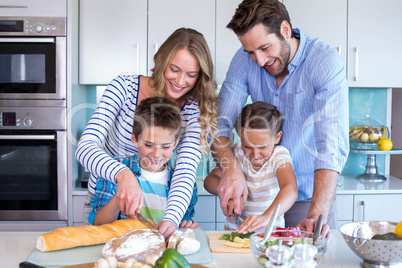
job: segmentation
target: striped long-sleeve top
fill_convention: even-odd
[[[137,154],[137,148],[131,141],[133,119],[138,100],[140,76],[128,75],[122,75],[115,78],[107,87],[97,108],[88,123],[79,141],[75,155],[77,159],[91,174],[88,185],[88,191],[94,195],[98,176],[116,183],[116,174],[127,166],[115,160],[112,156],[125,156]],[[178,226],[182,219],[189,205],[192,195],[196,177],[196,170],[202,155],[200,147],[200,136],[201,128],[197,119],[200,113],[197,101],[190,99],[181,109],[182,122],[179,143],[176,149],[177,156],[165,213],[163,220],[169,220]]]

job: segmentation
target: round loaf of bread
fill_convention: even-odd
[[[105,245],[102,250],[102,255],[105,257],[111,256],[115,257],[118,261],[126,260],[130,258],[140,260],[144,260],[148,257],[154,255],[160,257],[166,248],[166,244],[164,238],[161,234],[157,234],[149,229],[138,229],[130,232],[121,237],[112,239],[108,241]]]

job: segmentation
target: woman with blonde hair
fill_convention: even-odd
[[[86,221],[91,208],[90,203],[94,193],[98,177],[102,177],[117,184],[117,191],[116,195],[120,210],[125,215],[133,217],[140,211],[143,205],[143,193],[133,173],[123,164],[117,161],[114,157],[137,154],[137,149],[131,141],[132,122],[136,107],[142,100],[155,95],[165,97],[173,101],[180,109],[182,118],[180,139],[176,150],[177,156],[167,205],[163,220],[156,225],[166,239],[179,227],[183,228],[194,227],[192,222],[182,221],[183,216],[189,205],[194,189],[197,168],[203,152],[207,152],[217,130],[217,105],[216,84],[213,73],[213,63],[207,43],[203,35],[195,30],[187,28],[179,28],[161,46],[154,57],[155,66],[151,77],[136,75],[121,75],[115,78],[107,87],[96,110],[87,125],[77,146],[76,158],[91,174],[88,186],[88,194],[84,212]],[[158,155],[151,158],[151,161],[158,161]],[[152,143],[145,146],[153,146]]]

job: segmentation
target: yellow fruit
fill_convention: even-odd
[[[395,234],[398,235],[402,240],[402,221],[398,223],[395,229]]]
[[[360,137],[361,142],[367,142],[369,139],[369,134],[364,132],[363,132]]]
[[[380,139],[377,144],[377,148],[380,150],[387,151],[392,149],[393,145],[392,141],[388,139]]]
[[[371,133],[369,136],[370,141],[373,142],[377,142],[380,138],[379,134],[375,133]]]
[[[381,134],[382,134],[381,138],[383,139],[387,138],[387,128],[383,126],[381,128]]]

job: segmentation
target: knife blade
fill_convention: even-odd
[[[161,234],[157,228],[146,218],[139,213],[138,212],[137,217],[140,221],[144,222],[147,227],[156,234],[158,235],[162,235]]]

